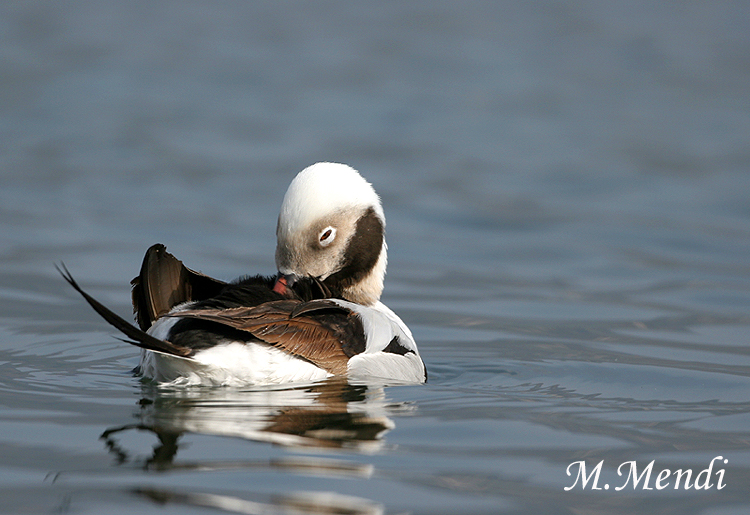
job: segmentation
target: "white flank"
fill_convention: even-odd
[[[382,352],[362,353],[351,357],[348,364],[348,376],[355,379],[367,379],[378,378],[391,381],[410,383],[425,383],[425,370],[421,359],[417,354],[409,353],[404,355]]]
[[[305,381],[314,381],[330,377],[331,374],[309,362],[297,358],[279,349],[263,344],[236,342],[229,342],[196,353],[192,358],[182,358],[161,353],[144,350],[141,357],[141,370],[144,376],[167,386],[186,385],[225,386],[245,386],[263,384],[278,384]]]

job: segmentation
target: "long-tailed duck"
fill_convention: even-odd
[[[219,385],[266,384],[316,380],[334,376],[377,378],[409,382],[425,382],[427,373],[411,332],[401,319],[380,301],[387,261],[384,233],[385,220],[380,200],[371,185],[351,166],[333,163],[317,163],[300,172],[291,183],[283,200],[277,226],[276,263],[279,275],[273,277],[253,276],[226,283],[187,268],[160,244],[150,247],[145,256],[140,273],[132,282],[132,302],[139,329],[111,311],[82,290],[63,264],[61,274],[103,318],[126,335],[131,343],[142,348],[139,370],[143,376],[161,383]]]

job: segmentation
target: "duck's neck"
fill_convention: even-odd
[[[342,295],[345,300],[367,306],[373,305],[378,302],[383,291],[385,274],[387,265],[387,247],[384,241],[378,260],[368,274],[359,281],[343,288]]]

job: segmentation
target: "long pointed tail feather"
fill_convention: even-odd
[[[64,264],[64,262],[59,265],[55,264],[55,267],[62,276],[77,292],[81,294],[91,307],[110,324],[127,336],[131,340],[123,340],[132,344],[145,349],[181,357],[189,357],[192,352],[191,349],[175,345],[168,341],[155,338],[144,331],[136,327],[115,313],[95,299],[87,293],[80,287]]]

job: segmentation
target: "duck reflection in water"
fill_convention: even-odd
[[[382,448],[384,434],[395,426],[388,414],[409,411],[410,405],[388,403],[383,386],[349,384],[346,380],[336,379],[302,386],[280,388],[230,389],[224,388],[166,389],[144,384],[138,417],[141,422],[107,429],[101,437],[120,464],[138,465],[150,470],[195,469],[215,469],[265,466],[278,467],[302,467],[308,473],[364,475],[369,467],[336,460],[286,460],[270,463],[232,461],[219,462],[181,463],[176,461],[180,437],[186,433],[235,437],[299,448],[344,448],[367,454]],[[154,433],[159,440],[150,457],[144,459],[142,454],[125,449],[120,442],[121,437],[128,431],[145,431]]]
[[[149,471],[212,471],[238,469],[258,469],[293,474],[338,477],[366,480],[374,473],[373,465],[349,460],[293,455],[277,459],[180,461],[177,456],[180,449],[180,438],[187,433],[232,437],[276,444],[291,448],[347,449],[364,454],[374,453],[382,447],[384,434],[395,426],[389,415],[407,412],[413,408],[408,404],[395,404],[387,401],[383,385],[357,385],[340,378],[301,386],[271,387],[247,389],[213,388],[177,388],[171,390],[145,383],[138,413],[139,423],[108,428],[101,436],[110,452],[116,456],[118,465],[142,468]],[[232,513],[340,513],[368,515],[384,513],[384,507],[368,499],[329,492],[303,492],[287,491],[262,494],[247,492],[235,495],[218,494],[210,491],[182,491],[158,487],[134,488],[131,493],[157,503],[209,508]],[[153,433],[159,440],[148,456],[138,449],[130,450],[121,441],[132,431]]]

